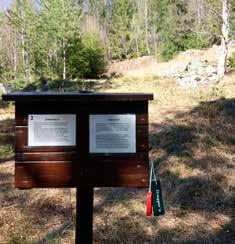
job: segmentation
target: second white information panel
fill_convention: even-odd
[[[136,153],[136,116],[132,114],[124,114],[118,115],[90,115],[89,120],[89,141],[90,141],[89,145],[90,153]]]

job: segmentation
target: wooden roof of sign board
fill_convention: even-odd
[[[10,101],[28,102],[35,101],[45,102],[54,101],[67,101],[88,102],[98,102],[121,101],[142,101],[153,100],[153,94],[149,93],[90,93],[68,92],[12,92],[14,93],[10,93],[2,95],[3,100]]]

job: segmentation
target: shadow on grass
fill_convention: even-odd
[[[71,234],[69,233],[73,230],[73,226],[71,222],[69,221],[67,221],[59,227],[55,229],[53,229],[47,233],[46,234],[46,235],[36,242],[37,244],[54,243],[61,243],[61,240],[60,240],[63,236],[63,238],[69,235]]]
[[[107,85],[107,81],[97,80],[66,80],[57,79],[53,80],[49,80],[46,82],[42,82],[39,80],[36,81],[27,85],[20,90],[25,91],[54,91],[63,92],[63,91],[67,92],[71,92],[75,91],[84,92],[93,91],[91,92],[99,91],[99,90]]]
[[[7,109],[11,106],[12,102],[4,101],[2,100],[2,96],[4,93],[3,94],[0,88],[0,112],[2,108],[2,110],[5,110]]]
[[[147,232],[150,232],[146,227],[146,223],[148,223],[148,220],[143,218],[142,214],[132,209],[128,213],[128,215],[121,213],[113,219],[110,219],[110,216],[107,216],[104,221],[104,224],[95,226],[94,234],[94,238],[95,242],[93,243],[105,243],[109,244],[116,243],[134,243],[138,244],[147,243],[152,243],[153,236]]]
[[[133,200],[137,199],[142,198],[144,192],[144,194],[146,193],[146,189],[136,188],[122,188],[116,187],[114,188],[104,187],[102,188],[96,188],[95,191],[95,196],[99,199],[100,199],[97,204],[95,204],[94,208],[94,212],[98,213],[102,213],[103,210],[108,206],[115,206],[115,204],[120,203],[124,203],[129,200]]]
[[[0,93],[0,109],[4,109],[8,108],[11,104],[11,102],[7,102],[2,100],[1,97],[2,96]]]
[[[46,198],[46,199],[35,201],[30,204],[30,209],[27,210],[27,212],[36,217],[41,215],[46,216],[49,218],[51,218],[55,216],[55,215],[60,216],[64,217],[62,218],[66,218],[70,217],[71,211],[70,206],[65,206],[61,203],[55,202],[53,202],[53,200],[49,198]]]
[[[232,219],[232,204],[233,200],[231,186],[229,179],[229,175],[234,168],[231,156],[235,151],[235,127],[235,99],[222,99],[212,102],[202,103],[191,111],[184,113],[179,113],[171,120],[166,121],[164,124],[151,124],[150,140],[153,151],[152,157],[155,161],[155,165],[162,181],[166,205],[166,212],[172,208],[178,208],[182,214],[186,212],[196,213],[208,216],[215,221],[212,217],[216,214],[225,215]],[[122,213],[113,220],[111,226],[109,220],[112,215],[106,216],[104,225],[95,225],[95,238],[102,243],[142,243],[146,242],[165,243],[232,243],[231,228],[232,224],[217,224],[222,226],[221,231],[215,228],[209,233],[206,225],[202,226],[196,224],[188,230],[193,233],[190,237],[180,226],[180,223],[172,228],[160,228],[154,220],[147,222],[145,217],[137,211],[131,208],[126,216]],[[102,214],[102,210],[107,206],[113,207],[121,201],[128,203],[128,200],[141,199],[145,198],[147,190],[113,188],[103,189],[101,188],[96,190],[96,196],[102,200],[95,207],[95,213]],[[53,217],[53,213],[58,214],[66,223],[68,212],[62,205],[49,201],[39,206],[32,206],[31,210],[25,212],[26,216],[28,214],[42,219],[42,211],[46,210],[43,214],[47,214],[49,219]],[[42,242],[48,239],[52,239],[62,235],[67,227],[63,225],[52,231],[48,231],[40,241]],[[148,232],[149,225],[158,229],[156,236]],[[25,200],[21,201],[21,205],[17,203],[19,207],[27,200],[27,194]],[[6,190],[12,191],[12,189],[6,186]],[[4,175],[5,179],[10,176]],[[19,201],[14,197],[14,201]]]
[[[29,192],[20,192],[14,189],[14,175],[11,173],[0,172],[0,206],[1,208],[14,206],[15,207],[21,210],[22,209],[24,208],[26,203],[28,202],[29,196]]]
[[[234,243],[234,221],[231,221],[230,223],[223,226],[222,230],[218,231],[218,232],[216,236],[218,241],[217,242],[217,243],[232,244]]]
[[[193,177],[189,177],[185,179],[180,179],[176,175],[168,174],[165,178],[169,179],[173,179],[171,183],[174,182],[171,186],[175,189],[174,193],[171,193],[171,196],[168,198],[169,202],[168,204],[172,207],[178,207],[183,210],[191,210],[200,212],[204,210],[204,213],[212,213],[215,211],[226,212],[226,210],[232,207],[232,196],[227,191],[225,185],[226,180],[224,175],[219,175],[219,179],[211,177],[211,180],[206,177],[195,176]]]
[[[185,244],[230,244],[234,243],[233,238],[232,228],[232,223],[223,226],[222,230],[219,231],[214,235],[208,232],[209,233],[204,233],[202,232],[200,236],[200,232],[203,229],[200,230],[200,226],[196,226],[195,228],[198,228],[199,232],[196,236],[195,234],[191,239],[187,238],[188,235],[190,230],[183,233],[181,229],[176,226],[174,228],[166,229],[161,229],[159,232],[158,237],[156,237],[152,243],[155,244],[164,243]],[[208,238],[203,238],[204,235],[208,236],[206,237]]]
[[[16,212],[17,216],[14,220],[12,224],[15,228],[9,234],[8,238],[10,243],[51,243],[52,241],[57,243],[60,239],[70,235],[73,228],[73,225],[71,217],[71,210],[70,206],[58,202],[54,202],[53,199],[47,198],[46,194],[45,192],[45,196],[37,196],[37,193],[33,193],[29,190],[19,190],[14,188],[14,175],[10,173],[0,172],[0,214],[6,211],[10,217],[8,220],[6,216],[0,216],[0,223],[5,219],[4,221],[11,221],[12,216],[11,216],[10,212]],[[58,219],[63,223],[59,227],[55,227],[45,230],[45,232],[40,234],[41,238],[37,236],[36,239],[34,236],[35,241],[30,241],[35,234],[35,230],[38,233],[37,227],[40,226],[41,230],[44,230],[47,224],[53,221],[54,225],[58,226],[56,219]]]
[[[44,226],[49,220],[55,218],[55,216],[64,220],[65,224],[60,227],[61,228],[51,230],[40,240],[36,243],[47,243],[47,241],[53,241],[58,239],[67,235],[72,226],[70,216],[71,210],[69,206],[65,206],[61,203],[56,203],[52,200],[45,198],[33,199],[30,190],[19,190],[14,188],[14,173],[8,173],[10,167],[14,167],[13,163],[8,166],[3,163],[7,163],[14,158],[14,154],[13,154],[15,138],[14,127],[14,119],[6,119],[0,121],[0,166],[4,167],[0,169],[0,208],[3,212],[6,208],[8,212],[12,210],[17,211],[18,209],[21,213],[20,218],[15,220],[16,225],[22,218],[26,220],[22,223],[20,223],[21,228],[15,227],[16,228],[13,233],[9,233],[10,243],[22,243],[23,238],[26,244],[30,234],[30,230],[27,226],[32,224]],[[21,230],[23,225],[28,230]]]
[[[172,208],[176,208],[183,212],[203,214],[202,216],[208,215],[213,219],[215,214],[219,214],[227,216],[232,220],[232,207],[233,199],[232,195],[231,170],[235,169],[231,157],[235,151],[235,99],[220,99],[212,102],[204,102],[190,111],[176,114],[173,119],[169,120],[162,124],[151,124],[150,133],[150,142],[153,149],[152,157],[154,160],[156,169],[162,180],[163,187],[166,205],[166,212]],[[219,233],[215,228],[211,234],[206,226],[195,225],[193,229],[189,229],[194,234],[188,237],[177,227],[174,229],[159,229],[158,237],[154,238],[145,232],[143,232],[143,226],[136,227],[143,236],[142,239],[147,241],[155,239],[156,243],[230,243],[231,234],[226,231],[226,226],[220,226],[224,229]],[[108,190],[100,189],[96,192],[98,197],[102,199],[96,206],[95,211],[102,211],[106,204],[111,207],[120,202],[119,200],[124,201],[141,197],[145,199],[146,194],[146,190],[139,193],[135,190],[131,193],[132,190],[116,189],[110,189]],[[132,233],[127,228],[132,221],[131,213],[124,222],[120,218],[120,225],[115,223],[115,228],[121,228],[126,236],[126,231]],[[97,234],[103,229],[98,227]],[[127,226],[123,229],[122,222],[124,226],[127,221]],[[123,243],[117,239],[115,243]],[[199,234],[202,228],[203,235]],[[117,230],[121,236],[122,231]],[[132,243],[142,243],[137,241]],[[143,220],[143,216],[139,218]]]
[[[8,161],[13,159],[14,157],[13,153],[14,149],[15,136],[14,131],[14,120],[12,119],[7,119],[5,120],[1,120],[0,123],[0,164]]]
[[[11,190],[12,192],[12,185],[13,175],[10,173],[0,172],[0,204],[2,208],[3,201],[4,202],[7,195]]]

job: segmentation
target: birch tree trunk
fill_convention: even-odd
[[[225,74],[226,70],[226,63],[228,55],[229,34],[229,27],[230,29],[229,22],[229,0],[222,0],[222,13],[221,17],[222,21],[222,25],[221,32],[222,32],[221,41],[220,51],[218,63],[218,76],[219,80],[223,78]]]
[[[14,64],[13,68],[14,72],[14,75],[16,75],[17,69],[17,54],[16,41],[14,40],[13,55],[14,59],[13,57]]]
[[[63,40],[63,46],[62,44],[63,48],[63,80],[67,79],[66,78],[66,47],[64,37]]]
[[[63,52],[63,90],[64,88],[64,82],[66,78],[66,51],[65,36],[64,38],[65,33],[64,31],[66,30],[63,30],[62,32],[63,34],[63,38],[62,40],[63,44],[62,42]],[[65,11],[65,4],[64,0],[62,1],[63,11]]]
[[[22,53],[22,65],[24,74],[26,73],[25,68],[26,64],[25,63],[25,44],[24,29],[24,25],[22,25],[21,32],[21,47],[22,51],[21,49]]]
[[[64,48],[63,53],[63,80],[67,79],[66,78],[66,52]]]
[[[150,52],[148,41],[148,0],[145,0],[144,3],[144,11],[145,27],[145,38],[147,53],[149,56]]]
[[[201,12],[202,4],[201,0],[196,0],[196,4],[197,18],[197,22],[198,26],[200,26],[202,22],[202,13]]]
[[[63,78],[61,90],[64,91],[64,85],[66,78],[66,51],[65,47],[66,48],[63,40],[63,72],[62,76]]]

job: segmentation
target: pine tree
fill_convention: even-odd
[[[79,35],[79,26],[81,11],[80,7],[71,0],[39,0],[40,10],[40,29],[43,39],[46,40],[46,45],[51,49],[46,48],[48,51],[48,59],[50,63],[55,63],[54,67],[58,74],[64,79],[66,79],[66,61],[67,54],[68,42],[70,38],[74,38],[74,36]]]
[[[110,29],[109,37],[111,50],[112,50],[112,57],[115,58],[121,59],[130,57],[134,51],[131,27],[132,20],[133,16],[136,11],[136,8],[135,1],[131,0],[115,0],[117,1],[113,1],[112,7],[112,11]]]

